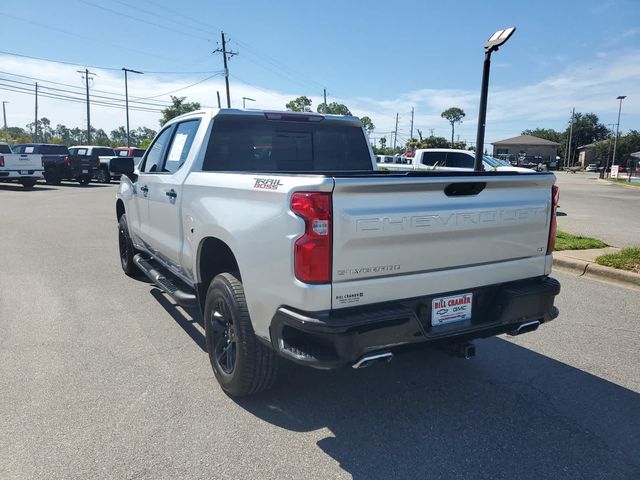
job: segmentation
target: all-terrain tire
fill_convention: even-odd
[[[111,183],[111,178],[109,170],[107,167],[101,167],[98,171],[97,176],[96,174],[96,179],[98,182],[107,184]]]
[[[44,175],[44,176],[46,184],[53,185],[58,185],[62,182],[60,176],[55,173],[51,172],[47,173],[46,171]]]
[[[204,315],[206,342],[210,360],[216,378],[223,390],[231,396],[237,397],[251,395],[270,388],[276,380],[278,368],[278,359],[274,351],[258,339],[254,332],[249,314],[242,284],[237,273],[224,273],[215,277],[210,284],[206,296]],[[226,357],[224,352],[226,347]]]
[[[137,252],[130,238],[127,221],[126,214],[124,214],[119,218],[118,225],[118,236],[119,250],[121,266],[125,274],[131,277],[137,277],[140,273],[140,271],[134,263],[133,258]]]

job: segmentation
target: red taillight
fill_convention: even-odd
[[[550,224],[550,228],[549,232],[547,254],[552,253],[555,247],[556,236],[557,230],[557,216],[556,218],[558,203],[559,205],[559,186],[553,185],[551,191],[552,199],[552,203]]]
[[[331,208],[331,194],[318,192],[295,192],[291,198],[291,210],[305,220],[305,234],[296,240],[294,250],[294,268],[296,278],[302,282],[313,284],[331,283],[331,245],[332,231]]]
[[[5,157],[0,155],[0,167],[4,167],[5,165],[4,158]]]
[[[69,156],[65,156],[63,161],[64,161],[65,166],[70,167],[71,165],[71,160]]]

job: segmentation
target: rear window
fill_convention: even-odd
[[[97,148],[93,148],[92,151],[92,155],[101,156],[116,156],[114,150],[110,148],[103,147],[99,147]]]
[[[12,152],[10,147],[6,144],[0,144],[0,153],[7,154],[11,154]]]
[[[85,148],[79,148],[75,147],[77,148],[71,148],[69,149],[69,153],[73,156],[80,155],[84,156],[87,155],[87,149]]]
[[[68,155],[68,148],[64,145],[40,145],[35,147],[35,152],[40,154],[49,155]]]
[[[371,159],[366,139],[360,127],[330,122],[290,122],[271,120],[258,116],[237,116],[222,116],[215,119],[204,162],[203,171],[277,171],[294,172],[317,171],[372,171]]]

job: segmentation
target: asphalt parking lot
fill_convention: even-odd
[[[563,290],[557,301],[562,316],[534,333],[515,338],[501,337],[477,342],[477,358],[467,361],[451,358],[436,350],[403,355],[388,365],[326,372],[286,365],[274,390],[249,399],[234,401],[222,393],[214,379],[205,350],[204,336],[197,313],[177,307],[152,285],[123,276],[118,260],[114,199],[117,186],[67,184],[57,187],[41,186],[30,192],[18,187],[0,185],[0,261],[0,479],[125,478],[134,479],[223,478],[323,479],[332,478],[380,479],[403,478],[541,479],[640,478],[640,292],[557,272]]]
[[[599,174],[582,172],[574,174],[556,171],[557,183],[560,188],[560,205],[558,217],[559,228],[570,233],[594,237],[602,240],[612,246],[627,247],[640,245],[640,187],[626,187],[599,180]]]

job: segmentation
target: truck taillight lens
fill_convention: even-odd
[[[291,210],[305,220],[305,234],[295,241],[294,252],[294,268],[296,278],[302,282],[312,284],[325,284],[331,282],[331,249],[332,229],[331,206],[331,194],[318,192],[295,192],[291,198]]]
[[[71,160],[69,156],[65,156],[64,159],[64,164],[68,167],[72,166],[71,165]]]
[[[0,167],[4,167],[5,165],[4,156],[1,156],[0,154]]]
[[[555,247],[556,236],[557,230],[557,216],[556,218],[558,203],[559,205],[559,190],[558,186],[554,185],[551,192],[552,196],[552,203],[550,225],[550,229],[549,233],[548,242],[547,254],[552,253]]]

